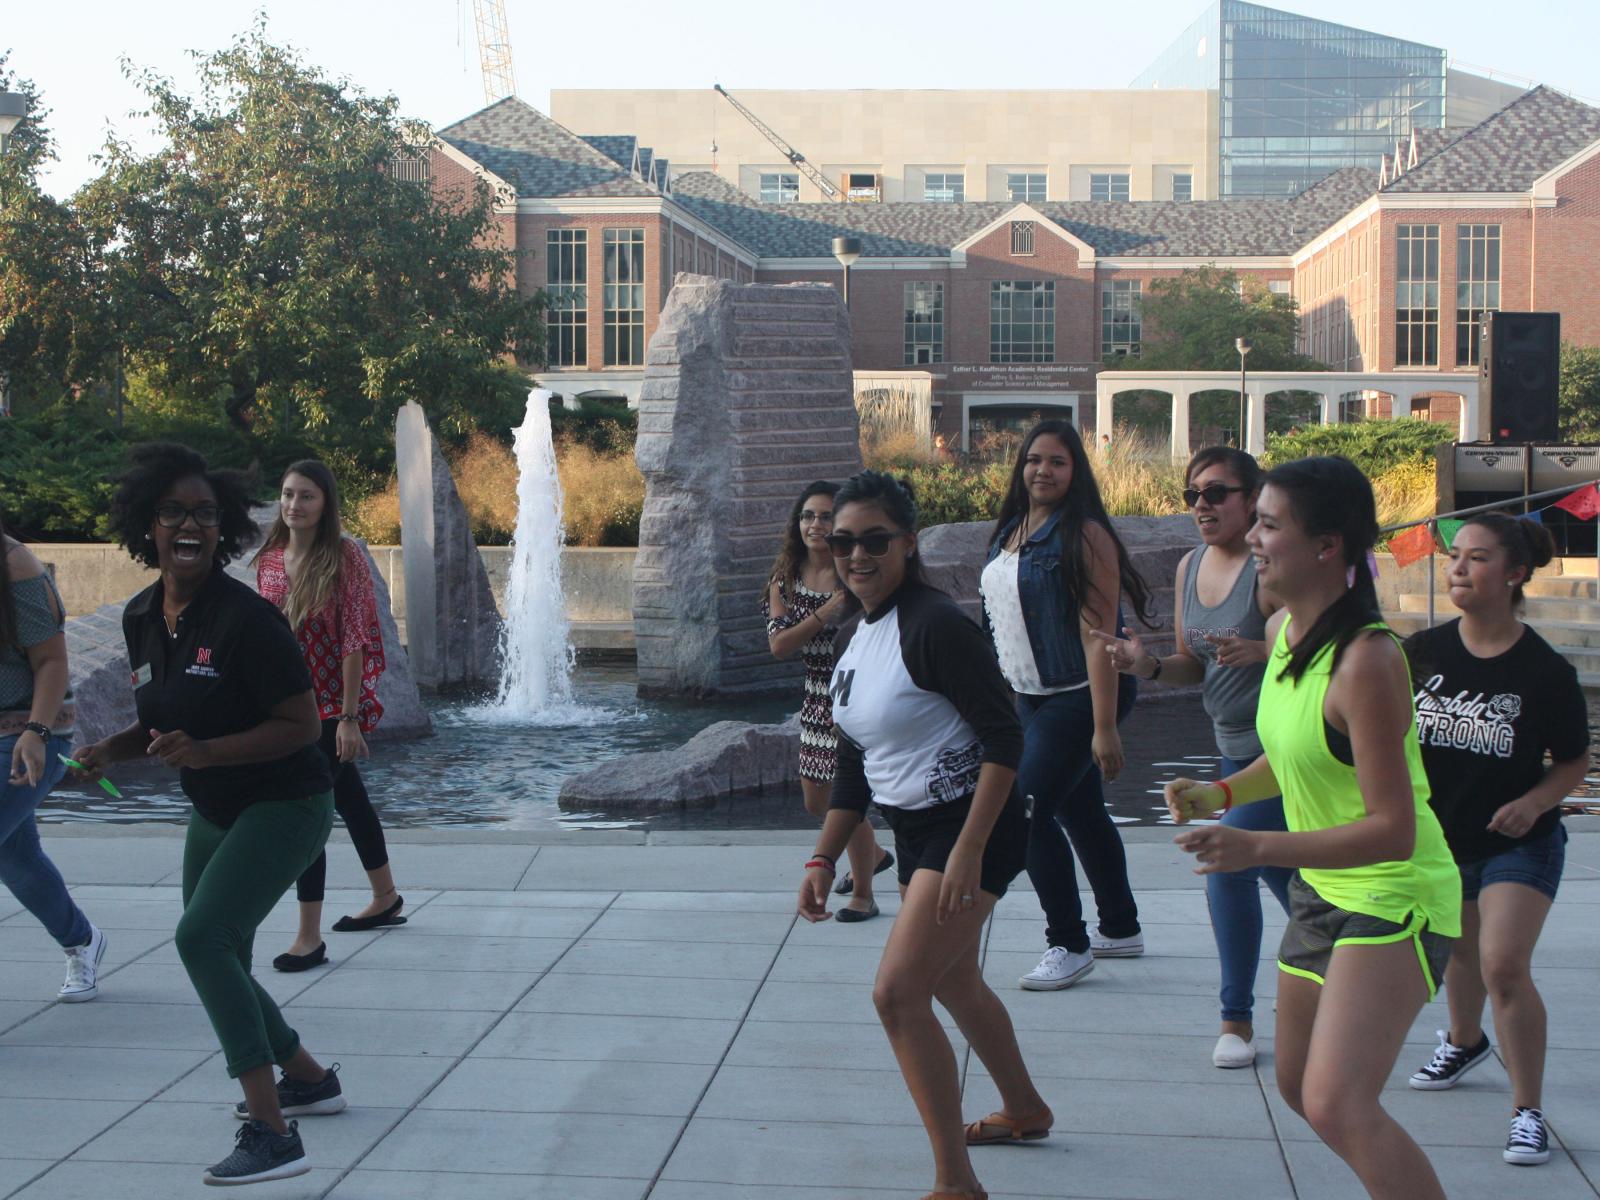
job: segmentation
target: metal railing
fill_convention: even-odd
[[[1528,506],[1534,501],[1567,495],[1583,488],[1600,486],[1600,478],[1519,496],[1381,527],[1379,531],[1380,536],[1397,532],[1423,525],[1435,525],[1442,520],[1458,519],[1521,504],[1524,512],[1529,511]],[[1428,553],[1428,624],[1431,629],[1435,623],[1435,605],[1436,579],[1435,562],[1437,551],[1436,542]],[[1600,545],[1597,545],[1596,563],[1598,579],[1600,577]]]

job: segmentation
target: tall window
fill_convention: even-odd
[[[1014,221],[1010,223],[1011,241],[1010,253],[1015,256],[1028,256],[1034,254],[1034,221]]]
[[[904,284],[904,361],[907,366],[944,362],[944,285],[940,282],[913,282]]]
[[[760,174],[760,200],[766,203],[787,203],[799,201],[798,173],[764,173]]]
[[[924,175],[924,192],[923,197],[924,201],[960,203],[964,201],[964,175],[960,173],[929,173]]]
[[[1048,363],[1054,361],[1054,281],[1006,281],[991,283],[990,344],[990,361],[994,363]]]
[[[1090,176],[1090,200],[1095,201],[1128,201],[1130,197],[1130,177],[1128,173],[1093,172]]]
[[[1102,286],[1101,356],[1138,355],[1142,336],[1140,311],[1141,285],[1138,280],[1112,280]]]
[[[603,234],[604,262],[604,366],[635,366],[643,364],[645,347],[644,324],[644,263],[645,235],[643,229],[606,229]]]
[[[1007,177],[1008,198],[1012,201],[1033,203],[1046,201],[1047,174],[1043,172],[1008,172]]]
[[[1438,362],[1439,227],[1436,223],[1397,226],[1396,321],[1396,345],[1395,362],[1397,366],[1436,366]]]
[[[1500,225],[1496,224],[1458,224],[1456,282],[1456,361],[1458,365],[1476,365],[1480,359],[1481,318],[1486,311],[1498,310],[1500,302]]]
[[[1175,173],[1172,177],[1172,197],[1173,201],[1188,202],[1193,201],[1193,177],[1191,173]]]
[[[555,229],[547,231],[547,281],[549,337],[547,350],[549,365],[553,367],[581,367],[587,364],[587,231],[583,229]]]

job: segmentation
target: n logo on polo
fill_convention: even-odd
[[[196,665],[207,666],[211,665],[212,648],[200,647],[196,651]]]
[[[830,689],[830,694],[834,704],[841,706],[848,706],[855,669],[837,671]]]

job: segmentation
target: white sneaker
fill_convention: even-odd
[[[1090,951],[1096,958],[1119,958],[1143,956],[1144,944],[1142,933],[1120,938],[1109,937],[1096,929],[1090,936]]]
[[[1224,1033],[1219,1038],[1214,1048],[1212,1059],[1214,1066],[1223,1069],[1236,1069],[1248,1067],[1255,1061],[1257,1051],[1253,1041],[1248,1042],[1234,1033]]]
[[[1094,971],[1095,961],[1090,953],[1070,951],[1063,947],[1049,947],[1035,969],[1019,979],[1020,988],[1027,990],[1061,990],[1072,986]]]
[[[66,949],[67,971],[65,980],[58,994],[60,1001],[68,1003],[84,1002],[94,999],[98,994],[97,981],[98,968],[106,952],[107,940],[100,928],[91,925],[90,941],[83,946]]]

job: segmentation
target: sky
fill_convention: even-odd
[[[551,88],[709,88],[719,81],[735,92],[759,88],[1121,88],[1203,12],[1206,0],[1015,0],[1001,10],[966,0],[856,0],[851,4],[777,4],[748,0],[693,0],[672,4],[617,0],[593,3],[505,0],[520,97],[546,112]],[[144,123],[128,114],[140,107],[141,95],[122,75],[122,57],[189,85],[193,78],[188,51],[221,49],[263,12],[272,40],[297,46],[310,62],[368,92],[396,95],[406,115],[441,127],[484,106],[471,0],[109,0],[6,0],[0,7],[0,50],[10,50],[10,68],[42,89],[59,158],[44,174],[45,188],[63,198],[92,176],[109,128],[146,150],[155,147]],[[1445,48],[1458,66],[1548,84],[1600,103],[1600,5],[1587,0],[1338,0],[1286,0],[1271,6]]]

